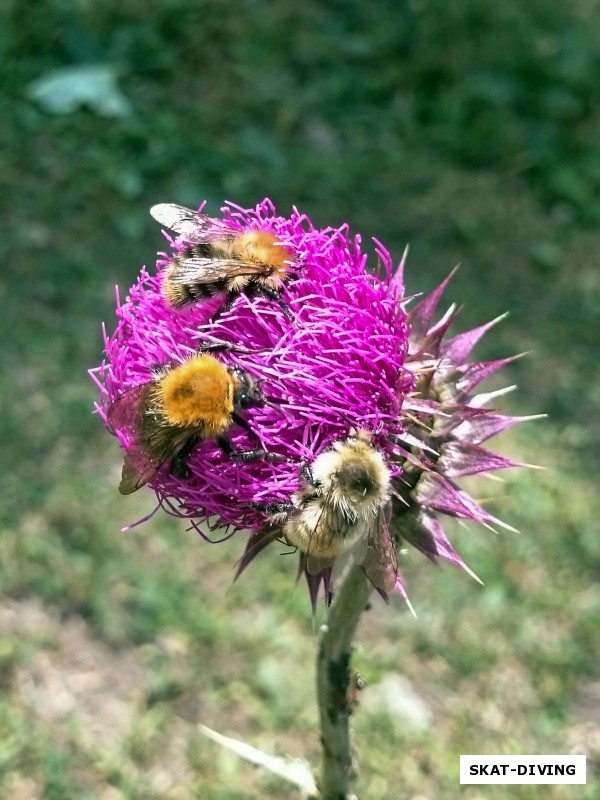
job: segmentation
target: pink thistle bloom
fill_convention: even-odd
[[[456,485],[455,478],[518,464],[481,447],[483,440],[521,420],[483,408],[495,395],[474,395],[472,389],[511,359],[486,363],[465,361],[474,345],[493,323],[445,341],[444,337],[454,315],[452,309],[437,323],[431,322],[446,282],[408,311],[403,288],[403,262],[393,278],[390,254],[376,241],[377,274],[368,273],[359,235],[351,237],[348,227],[315,229],[308,217],[295,209],[289,217],[278,216],[272,203],[266,199],[254,209],[243,209],[228,202],[213,225],[218,235],[257,229],[272,233],[294,258],[281,298],[293,314],[287,315],[278,303],[263,296],[241,294],[219,315],[224,296],[196,302],[178,311],[165,303],[160,284],[172,257],[193,242],[193,231],[174,238],[166,234],[173,255],[159,254],[155,275],[144,269],[123,302],[117,297],[117,325],[113,335],[104,334],[105,360],[90,372],[101,393],[95,408],[105,422],[110,405],[127,390],[155,379],[155,368],[180,364],[209,344],[226,344],[244,349],[220,351],[216,357],[227,366],[240,368],[261,384],[267,402],[242,413],[266,451],[282,459],[241,462],[226,455],[213,439],[199,442],[187,458],[188,475],[184,478],[171,474],[166,462],[147,483],[166,512],[187,519],[205,537],[199,525],[212,529],[225,528],[228,535],[251,531],[237,575],[280,533],[262,507],[290,502],[302,483],[301,470],[334,444],[347,438],[351,428],[366,429],[390,470],[392,491],[391,529],[397,544],[404,539],[435,561],[439,556],[467,569],[447,539],[437,516],[445,514],[491,525],[502,525]],[[321,584],[327,593],[331,585],[331,566],[311,576],[304,553],[300,553],[299,574],[305,574],[314,608]],[[234,451],[256,449],[256,442],[244,428],[233,425],[227,433]],[[131,445],[127,429],[114,432],[125,450]],[[395,589],[406,598],[403,582],[398,572]]]

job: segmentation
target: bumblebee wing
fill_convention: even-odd
[[[385,516],[385,511],[381,510],[370,526],[368,533],[358,544],[355,553],[355,561],[362,566],[365,572],[375,587],[387,592],[392,591],[396,583],[398,572],[395,544]]]
[[[133,493],[143,486],[157,473],[160,466],[155,464],[144,449],[144,448],[138,445],[133,445],[129,451],[125,454],[119,488],[120,494],[127,495]]]
[[[132,441],[125,455],[119,491],[123,494],[129,494],[135,492],[153,478],[164,464],[174,458],[192,432],[175,430],[161,422],[150,423],[146,420],[144,435],[139,431]]]
[[[310,575],[318,575],[323,570],[332,566],[334,562],[334,558],[320,558],[313,555],[307,555],[307,560],[306,562],[307,570]]]
[[[107,421],[111,432],[115,434],[118,429],[124,429],[132,436],[144,412],[152,381],[134,387],[127,390],[116,398],[114,402],[109,406],[107,413]]]
[[[119,489],[122,494],[130,494],[143,486],[156,474],[163,464],[175,456],[182,444],[191,434],[187,431],[175,430],[156,416],[147,414],[147,402],[153,381],[128,389],[116,399],[109,408],[107,414],[107,420],[111,431],[124,430],[130,440],[125,454],[121,481]]]
[[[179,261],[176,269],[169,279],[174,282],[184,284],[192,282],[205,283],[211,283],[220,282],[237,277],[242,277],[250,279],[265,274],[265,266],[258,263],[234,259],[194,257],[196,256]]]
[[[334,540],[345,538],[348,527],[348,523],[339,506],[333,502],[333,485],[322,500],[322,508],[311,535],[307,555],[317,560],[327,559]]]
[[[155,443],[152,450],[146,443],[134,439],[125,455],[119,491],[125,495],[135,492],[155,476],[163,464],[175,455],[177,448],[172,442],[166,440],[159,446]]]
[[[158,222],[165,227],[181,235],[193,235],[196,237],[200,237],[214,224],[214,220],[209,216],[176,204],[163,203],[152,206],[150,210],[151,216]]]

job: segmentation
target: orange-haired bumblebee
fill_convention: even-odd
[[[225,434],[234,423],[254,434],[246,420],[237,413],[240,409],[263,405],[265,401],[260,384],[241,369],[228,367],[211,355],[199,353],[177,366],[159,368],[153,380],[125,391],[108,407],[107,420],[112,430],[123,429],[129,434],[130,442],[125,456],[119,489],[122,494],[133,493],[144,485],[168,462],[171,473],[184,478],[187,474],[186,459],[198,442],[213,438],[228,455],[241,461],[269,456],[264,449],[235,452]]]
[[[301,471],[302,485],[288,503],[268,503],[264,508],[270,515],[271,524],[280,525],[286,540],[306,554],[308,572],[314,574],[332,565],[336,558],[346,552],[352,551],[356,562],[363,567],[368,577],[375,586],[385,591],[393,590],[398,574],[395,548],[386,517],[390,507],[390,472],[381,454],[372,444],[370,432],[364,430],[352,430],[345,440],[336,442],[318,456],[310,466],[304,466]]]
[[[157,204],[149,210],[153,218],[170,230],[190,238],[193,242],[172,258],[164,273],[162,291],[168,305],[177,309],[222,293],[227,295],[225,307],[229,306],[238,294],[253,296],[261,294],[277,302],[287,317],[293,319],[292,312],[281,298],[284,282],[288,279],[294,255],[272,232],[256,229],[237,231],[225,227],[209,216],[175,204]]]

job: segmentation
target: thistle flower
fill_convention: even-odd
[[[446,514],[490,525],[503,525],[455,485],[455,477],[518,464],[495,455],[480,445],[486,438],[520,420],[482,408],[496,395],[471,395],[474,386],[512,359],[487,363],[465,362],[474,344],[493,323],[443,341],[454,314],[452,309],[436,324],[431,323],[446,282],[409,311],[403,288],[403,265],[392,278],[392,260],[383,246],[375,240],[378,274],[367,272],[360,236],[351,236],[348,227],[316,229],[308,217],[295,209],[289,217],[278,216],[272,203],[267,199],[251,210],[227,203],[215,225],[219,230],[233,233],[256,229],[271,232],[294,257],[294,278],[284,283],[284,308],[265,297],[242,295],[214,317],[224,298],[214,298],[175,311],[165,303],[160,286],[172,256],[191,244],[187,233],[175,239],[166,235],[172,254],[160,253],[154,274],[144,269],[122,303],[117,290],[117,328],[110,337],[104,330],[105,360],[90,372],[101,392],[95,408],[106,423],[109,406],[126,390],[153,380],[156,368],[180,364],[207,345],[233,345],[218,356],[227,366],[240,368],[262,383],[266,404],[243,413],[265,450],[282,458],[276,462],[264,459],[243,463],[227,456],[214,440],[199,442],[187,459],[188,475],[184,478],[171,474],[165,463],[147,483],[166,512],[187,519],[206,539],[208,530],[226,528],[226,536],[251,531],[237,575],[278,535],[260,505],[289,502],[301,483],[301,470],[335,442],[347,438],[350,428],[366,428],[390,469],[393,495],[391,529],[398,543],[404,539],[435,561],[439,556],[467,569],[445,536],[437,515]],[[331,567],[311,576],[305,555],[300,553],[299,573],[306,576],[313,608],[322,585],[327,594],[331,586]],[[253,449],[256,445],[245,429],[234,427],[227,433],[234,451]],[[115,432],[125,450],[129,445],[127,430]],[[406,598],[400,573],[395,588]]]

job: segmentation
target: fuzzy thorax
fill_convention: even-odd
[[[163,414],[170,425],[181,427],[205,426],[208,431],[221,432],[231,424],[231,416],[234,409],[234,383],[227,369],[221,362],[209,355],[199,355],[170,370],[156,384],[156,394],[158,403]]]
[[[342,511],[349,521],[374,517],[389,499],[390,473],[380,452],[371,445],[369,432],[360,431],[342,442],[336,442],[331,449],[321,453],[313,463],[312,472],[314,482],[322,487],[323,494],[329,497],[332,505]]]
[[[230,246],[232,256],[242,261],[248,261],[269,267],[269,277],[277,277],[284,281],[289,268],[289,263],[293,258],[291,251],[283,246],[275,235],[267,231],[257,230],[248,230],[233,239]]]

